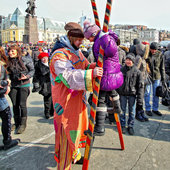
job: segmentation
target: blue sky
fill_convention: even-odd
[[[163,29],[170,30],[170,21],[169,23],[170,15],[170,0],[113,0],[113,2],[110,23],[113,24],[140,24],[148,26],[150,28]],[[92,9],[90,0],[36,0],[36,7],[37,5],[36,14],[39,17],[45,17],[57,20],[66,22],[73,21],[77,22],[82,15],[82,13],[88,17],[93,19]],[[18,7],[24,15],[27,7],[27,3],[26,5],[27,0],[0,0],[0,4],[1,6],[0,11],[0,15],[5,15],[6,17],[9,13],[13,13],[17,6]],[[96,0],[99,16],[101,23],[103,23],[106,3],[106,0]]]

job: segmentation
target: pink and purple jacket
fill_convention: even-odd
[[[108,31],[110,32],[104,33],[101,30],[96,36],[94,42],[93,49],[93,53],[96,60],[97,61],[99,54],[100,44],[103,49],[104,49],[103,66],[104,71],[103,74],[101,81],[100,89],[106,91],[111,91],[120,87],[123,83],[123,75],[121,71],[120,70],[120,65],[119,61],[118,50],[116,42],[118,38],[116,34],[110,30]]]

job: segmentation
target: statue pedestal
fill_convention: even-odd
[[[34,16],[27,15],[25,18],[25,27],[23,39],[23,43],[27,44],[29,43],[36,44],[38,41],[38,29],[37,22],[37,18],[38,17]]]

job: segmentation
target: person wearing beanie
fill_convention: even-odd
[[[158,44],[157,42],[152,42],[150,45],[150,49],[153,50],[158,50],[159,45]]]
[[[135,58],[135,64],[138,69],[142,72],[142,76],[144,81],[144,87],[145,89],[146,85],[151,83],[149,73],[148,66],[146,62],[147,59],[149,55],[149,44],[145,45],[141,43],[136,45],[136,54],[137,54]],[[140,104],[136,103],[136,113],[135,117],[138,121],[145,122],[143,121],[148,121],[148,118],[145,116],[143,108],[143,105],[138,105]]]
[[[133,41],[133,45],[130,46],[129,53],[134,53],[135,57],[137,55],[136,52],[136,45],[140,44],[140,40],[138,39],[134,39]]]
[[[128,128],[127,129],[129,134],[132,135],[134,134],[134,122],[135,112],[134,114],[135,101],[137,102],[140,107],[141,105],[142,107],[143,103],[144,85],[141,71],[134,65],[135,61],[135,56],[133,53],[129,53],[126,58],[125,62],[125,66],[122,67],[121,70],[123,74],[124,78],[124,82],[122,86],[118,89],[118,91],[120,95],[120,100],[121,108],[123,113],[120,116],[120,120],[122,128],[122,132],[125,133],[126,133],[126,109],[128,103],[128,115],[129,115],[127,123]],[[142,108],[139,109],[142,110]]]
[[[140,40],[138,39],[134,39],[133,41],[133,45],[137,45],[140,44]]]
[[[129,53],[126,57],[126,61],[128,59],[132,61],[134,65],[135,61],[135,55],[134,57],[133,53]]]
[[[71,169],[71,163],[82,162],[81,154],[79,148],[85,147],[86,140],[86,136],[83,132],[88,130],[88,116],[86,102],[86,91],[92,92],[93,88],[93,79],[96,77],[101,77],[103,73],[103,68],[96,67],[96,63],[89,63],[87,59],[84,56],[79,48],[82,43],[84,36],[83,31],[80,25],[74,22],[69,22],[64,27],[67,32],[67,36],[62,36],[56,43],[53,49],[50,62],[51,81],[52,87],[52,97],[54,109],[55,146],[55,155],[54,157],[57,162],[58,169]]]
[[[52,117],[53,115],[53,111],[54,113],[53,106],[51,92],[51,85],[50,76],[49,61],[49,57],[48,53],[43,52],[39,54],[38,57],[39,60],[35,67],[35,73],[33,77],[33,82],[34,90],[31,92],[38,92],[43,96],[44,106],[44,114],[46,119],[49,119],[51,115]]]
[[[148,116],[152,116],[153,114],[153,113],[159,116],[162,116],[162,113],[158,110],[159,108],[159,98],[160,97],[156,96],[156,89],[160,84],[160,82],[161,80],[163,85],[165,82],[165,67],[164,58],[161,51],[158,50],[158,43],[156,42],[152,42],[150,45],[150,54],[147,60],[148,66],[149,64],[149,71],[150,71],[149,75],[150,75],[152,80],[151,83],[151,84],[146,85],[145,96],[144,95],[145,105],[145,109],[146,113]],[[152,107],[150,103],[151,90],[151,88],[153,92],[152,94],[153,96]]]
[[[103,70],[104,70],[102,79],[101,80],[99,96],[98,100],[98,104],[96,114],[96,123],[94,129],[94,135],[97,136],[103,136],[105,133],[105,126],[104,128],[105,119],[107,112],[107,106],[105,102],[108,95],[110,97],[108,98],[112,101],[113,109],[113,113],[121,113],[120,103],[119,100],[119,96],[115,89],[119,88],[123,83],[123,76],[120,70],[120,65],[119,60],[117,43],[118,37],[115,33],[110,30],[106,33],[102,32],[98,26],[89,22],[87,19],[84,23],[84,32],[85,38],[87,38],[90,42],[94,42],[92,49],[96,61],[96,63],[98,59],[100,46],[102,47],[104,51],[103,66]],[[113,122],[113,117],[110,113],[109,116],[109,122]]]

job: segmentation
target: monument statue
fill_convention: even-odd
[[[23,43],[26,44],[30,43],[34,44],[34,43],[36,44],[37,43],[39,39],[38,38],[38,32],[37,17],[35,15],[35,10],[36,6],[35,5],[35,0],[27,0],[28,7],[26,7],[28,8],[24,11],[28,13],[27,14],[25,18],[25,25],[23,39]]]
[[[29,0],[27,1],[28,7],[28,8],[24,11],[28,13],[29,16],[29,14],[33,16],[35,15],[35,8],[36,8],[35,4],[35,0]]]

